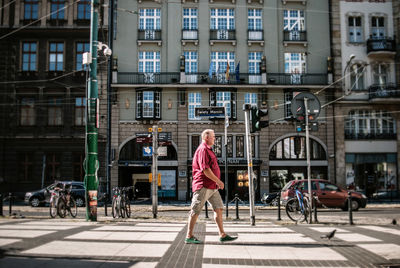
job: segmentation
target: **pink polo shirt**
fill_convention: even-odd
[[[203,141],[199,146],[196,151],[193,158],[192,167],[192,174],[193,178],[192,183],[192,191],[194,192],[203,188],[213,189],[217,189],[217,183],[207,177],[203,172],[206,168],[210,168],[214,175],[220,179],[220,170],[217,158],[212,150],[210,146],[209,146]]]

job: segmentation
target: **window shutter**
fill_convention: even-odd
[[[161,92],[159,91],[155,91],[154,94],[154,118],[157,119],[161,119]]]
[[[231,119],[237,119],[237,111],[236,113],[237,109],[236,105],[237,103],[236,101],[237,97],[237,93],[235,92],[231,92]]]
[[[214,91],[210,91],[210,106],[216,106],[216,91],[212,90]]]
[[[138,91],[137,94],[137,104],[136,108],[137,106],[136,113],[136,119],[142,119],[143,104],[142,99],[143,101],[143,93],[142,91]]]

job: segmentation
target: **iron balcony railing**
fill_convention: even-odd
[[[390,83],[388,84],[378,85],[380,84],[371,85],[368,90],[369,90],[369,99],[382,98],[400,98],[400,92],[399,88],[400,87]]]
[[[327,74],[321,73],[323,74],[317,74],[303,73],[299,74],[273,73],[268,73],[267,76],[267,84],[288,85],[325,85],[328,83]]]
[[[386,129],[382,130],[382,133],[376,133],[378,132],[372,133],[374,132],[368,133],[356,133],[349,130],[345,130],[345,139],[352,140],[361,140],[372,139],[389,140],[396,139],[397,135],[396,133],[391,132],[391,130],[389,129]]]
[[[219,30],[210,30],[210,40],[236,40],[236,34],[235,30],[221,29],[217,29]]]
[[[210,77],[208,73],[185,73],[185,81],[181,81],[184,83],[191,84],[262,84],[262,78],[261,74],[241,73],[237,76],[236,73],[229,73],[228,77],[223,71],[223,73],[214,74]]]
[[[262,29],[260,30],[255,30],[249,29],[248,32],[248,41],[263,41],[264,39],[263,35],[263,31]]]
[[[372,52],[378,52],[385,51],[392,52],[396,52],[396,43],[394,39],[390,38],[385,38],[377,39],[371,38],[367,40],[367,54],[371,53]]]
[[[118,72],[118,84],[170,84],[179,83],[180,79],[180,74],[179,72],[173,73],[145,73],[123,72]]]
[[[161,30],[155,30],[153,29],[141,30],[142,29],[138,30],[138,40],[157,40],[157,41],[161,40]]]
[[[307,38],[306,31],[291,30],[289,31],[284,31],[284,41],[305,42],[307,41]]]
[[[198,30],[196,29],[182,29],[182,40],[198,40]]]

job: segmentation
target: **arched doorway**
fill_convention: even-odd
[[[307,179],[307,172],[306,139],[304,134],[289,134],[276,140],[270,147],[269,153],[270,179],[269,186],[270,192],[279,191],[289,180]],[[322,142],[322,141],[315,137],[310,137],[310,148],[311,170],[311,178],[316,179],[328,179],[328,165],[326,147]]]
[[[124,187],[129,186],[134,186],[133,198],[151,198],[151,185],[149,181],[149,173],[151,173],[152,159],[151,151],[152,145],[151,140],[145,140],[141,139],[139,143],[136,137],[132,137],[126,141],[120,146],[120,150],[118,162],[119,168],[119,177],[118,186]],[[161,186],[158,191],[159,197],[162,199],[177,199],[177,178],[176,174],[178,165],[177,160],[177,153],[176,146],[171,142],[163,142],[165,143],[158,145],[166,148],[158,158],[158,171],[161,175]]]

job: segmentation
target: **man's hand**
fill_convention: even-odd
[[[218,188],[222,190],[224,189],[224,183],[220,180],[218,180],[217,183]]]

